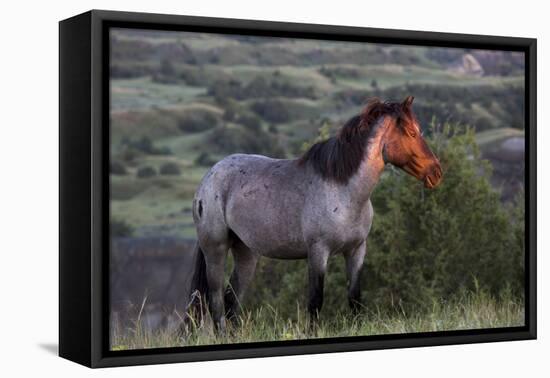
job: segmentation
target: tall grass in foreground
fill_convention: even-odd
[[[134,327],[125,330],[113,329],[111,335],[111,345],[113,350],[137,349],[218,344],[289,340],[318,338],[394,334],[488,328],[511,327],[524,325],[524,306],[523,301],[513,297],[506,291],[496,298],[483,291],[479,291],[464,293],[448,301],[433,301],[430,311],[420,313],[406,312],[398,306],[384,310],[375,308],[367,309],[357,316],[352,316],[347,312],[343,312],[332,318],[322,317],[315,332],[309,331],[307,315],[298,303],[296,320],[291,320],[281,317],[275,308],[267,305],[254,310],[245,310],[240,318],[240,326],[229,329],[225,336],[214,335],[210,321],[196,328],[185,337],[180,336],[173,330],[145,331],[138,318],[134,323]]]

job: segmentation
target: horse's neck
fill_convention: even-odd
[[[384,117],[374,125],[371,134],[367,140],[367,146],[359,170],[350,180],[350,184],[355,201],[359,203],[366,203],[370,198],[371,194],[379,180],[385,165],[383,154],[384,139],[387,131],[393,121],[390,117]]]

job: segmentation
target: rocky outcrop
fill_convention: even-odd
[[[451,67],[451,71],[452,70],[458,73],[476,76],[481,76],[484,74],[484,70],[482,66],[476,58],[471,54],[464,54],[458,63]]]
[[[110,285],[111,325],[120,331],[134,327],[138,316],[142,327],[152,330],[164,327],[177,325],[189,297],[189,280],[192,273],[194,259],[193,248],[196,241],[171,237],[114,238],[112,245],[110,263]]]

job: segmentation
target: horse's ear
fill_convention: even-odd
[[[410,108],[412,105],[414,98],[414,96],[407,96],[403,102],[403,104],[402,104],[404,108]]]

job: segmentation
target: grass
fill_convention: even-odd
[[[399,307],[384,310],[380,309],[365,309],[360,315],[351,316],[346,311],[331,317],[322,316],[316,330],[311,332],[305,311],[297,304],[295,320],[291,320],[282,316],[276,309],[268,305],[254,310],[245,310],[240,318],[238,327],[229,327],[225,335],[220,336],[215,334],[209,321],[196,327],[185,337],[180,336],[172,329],[162,329],[154,331],[146,331],[141,325],[141,310],[134,322],[134,326],[122,331],[118,326],[112,330],[111,345],[113,350],[120,350],[237,343],[292,340],[316,338],[327,338],[410,333],[489,328],[511,327],[524,325],[524,301],[512,297],[509,293],[494,297],[481,290],[476,292],[464,293],[449,301],[433,301],[429,309],[421,312],[407,311]]]

